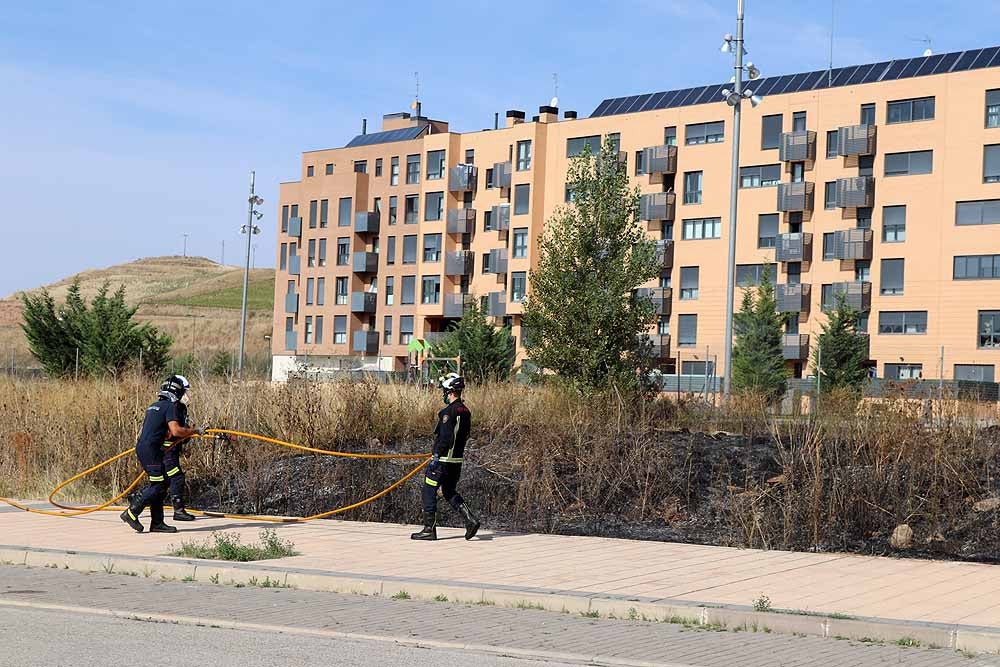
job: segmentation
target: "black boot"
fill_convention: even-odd
[[[421,531],[411,534],[411,539],[416,540],[423,540],[432,541],[437,539],[436,534],[436,513],[432,512],[424,512],[424,525]]]
[[[162,495],[159,500],[150,506],[151,522],[148,532],[155,533],[176,533],[178,528],[165,524],[162,497]]]
[[[143,509],[141,501],[136,494],[130,497],[130,502],[128,507],[120,516],[121,520],[130,526],[134,531],[141,533],[145,529],[138,519]]]
[[[465,502],[459,503],[458,510],[464,519],[466,531],[465,538],[467,540],[472,539],[477,533],[480,526],[480,521]]]
[[[173,515],[173,519],[176,521],[195,521],[195,516],[186,511],[183,498],[179,496],[172,497]]]

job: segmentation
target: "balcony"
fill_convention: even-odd
[[[670,358],[671,354],[670,343],[670,334],[657,334],[650,337],[652,344],[651,351],[651,355],[654,360],[662,362]]]
[[[834,258],[841,260],[871,260],[873,252],[873,233],[871,229],[854,229],[839,230],[834,233]]]
[[[804,361],[809,359],[809,355],[810,343],[808,334],[787,334],[783,336],[783,358],[787,360]]]
[[[792,183],[779,183],[777,190],[777,210],[784,212],[812,212],[814,204],[814,196],[815,184],[811,182],[796,182]]]
[[[876,126],[863,124],[851,126],[840,127],[838,131],[838,155],[845,157],[867,156],[875,154],[876,138]]]
[[[291,314],[295,314],[298,310],[298,297],[297,293],[292,292],[286,293],[285,302],[285,312]]]
[[[296,255],[290,255],[288,259],[288,271],[289,275],[301,275],[301,260],[300,256]]]
[[[449,176],[448,183],[450,192],[460,192],[473,191],[476,189],[478,176],[478,169],[475,165],[460,164],[449,169]]]
[[[472,233],[474,229],[476,217],[476,209],[470,208],[460,208],[458,209],[449,209],[447,213],[447,233],[452,234],[461,234]]]
[[[364,355],[374,355],[378,353],[380,338],[379,332],[366,330],[362,330],[353,332],[352,345],[352,351]]]
[[[637,298],[646,298],[651,300],[655,309],[655,313],[659,316],[668,316],[671,314],[672,298],[672,292],[671,288],[641,288],[636,290],[636,294]]]
[[[493,186],[497,188],[511,188],[512,167],[510,161],[494,163],[493,168]]]
[[[380,213],[375,211],[367,212],[362,211],[355,213],[355,218],[354,229],[355,233],[364,234],[372,234],[377,235],[380,230]]]
[[[781,136],[779,147],[779,161],[784,162],[815,162],[816,152],[816,131],[803,130],[802,131],[784,132]]]
[[[476,301],[472,295],[460,293],[445,293],[443,296],[443,316],[453,318],[462,316],[465,310],[473,306]]]
[[[657,264],[663,268],[672,268],[674,259],[674,241],[665,239],[656,241],[656,258]]]
[[[777,235],[775,246],[776,254],[776,261],[783,262],[811,262],[812,256],[812,246],[813,234],[809,233],[786,233]]]
[[[491,230],[498,231],[505,231],[510,229],[510,204],[501,204],[492,207],[491,212]]]
[[[871,283],[866,281],[845,282],[833,283],[827,293],[823,295],[822,310],[827,311],[835,310],[839,295],[843,294],[846,298],[846,302],[849,307],[859,311],[870,311],[871,305]]]
[[[374,292],[351,292],[351,313],[374,313],[376,309],[378,295]]]
[[[445,253],[445,275],[450,276],[458,276],[471,275],[473,271],[474,261],[474,255],[472,251],[453,251]]]
[[[670,145],[660,145],[644,148],[642,152],[643,168],[644,173],[649,174],[653,183],[653,177],[660,177],[658,182],[662,182],[662,175],[676,173],[677,151],[677,147]]]
[[[838,207],[843,208],[874,207],[874,195],[875,179],[870,176],[839,178],[836,183],[836,203]]]
[[[291,237],[301,237],[302,229],[302,217],[293,217],[288,219],[288,235]]]
[[[378,254],[373,252],[354,252],[352,256],[352,271],[355,273],[376,273],[378,269]]]
[[[805,313],[810,310],[811,294],[811,284],[777,284],[775,294],[777,311],[783,313]]]
[[[651,221],[674,220],[675,214],[676,194],[672,192],[660,192],[642,195],[640,199],[640,219],[646,221]]]
[[[489,270],[483,273],[502,274],[507,273],[508,267],[508,252],[506,248],[501,248],[497,249],[492,249],[489,254]]]
[[[297,337],[296,333],[293,329],[292,331],[285,331],[285,349],[293,351],[297,349]]]
[[[502,317],[506,315],[506,291],[499,291],[497,292],[491,292],[488,294],[487,311],[487,315],[491,317]]]
[[[422,338],[426,344],[433,346],[442,342],[449,334],[449,332],[443,331],[424,332]]]

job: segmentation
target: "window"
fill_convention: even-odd
[[[802,262],[786,262],[786,280],[787,284],[795,285],[801,283]],[[774,270],[772,276],[772,281],[776,280],[777,274],[776,270]]]
[[[822,249],[824,261],[829,261],[835,259],[835,250],[836,246],[835,241],[835,233],[831,232],[823,233],[823,242]]]
[[[888,153],[885,157],[885,176],[928,174],[932,172],[933,152],[929,150],[921,151],[894,153]]]
[[[335,284],[335,305],[348,305],[348,277],[337,277]]]
[[[395,265],[396,243],[396,236],[391,236],[387,238],[386,261],[386,265]]]
[[[518,259],[527,258],[528,242],[528,228],[515,228],[513,232],[513,258]]]
[[[349,238],[345,237],[339,237],[337,240],[337,265],[344,266],[349,264],[350,254],[350,247]]]
[[[805,131],[807,128],[807,115],[805,111],[793,112],[793,122],[792,131],[796,132]]]
[[[315,321],[316,325],[315,332],[315,344],[322,344],[323,340],[323,316],[316,316]]]
[[[353,169],[355,173],[367,174],[367,160],[358,160],[353,162]]]
[[[749,265],[737,265],[735,277],[736,285],[740,287],[746,287],[757,286],[761,284],[763,277],[766,272],[773,286],[777,272],[777,264],[751,264]]]
[[[684,198],[683,200],[685,204],[698,204],[702,203],[702,191],[703,171],[695,171],[684,173]]]
[[[682,267],[680,274],[680,283],[681,287],[680,294],[680,300],[694,300],[698,298],[699,286],[699,277],[700,269],[696,265],[695,267]]]
[[[314,166],[310,165],[311,166],[307,166],[307,177],[313,177],[314,175]]]
[[[465,154],[465,158],[464,163],[468,165],[474,164],[475,158],[475,153],[474,149],[466,149]]]
[[[482,256],[482,273],[491,273],[491,253],[484,253]]]
[[[440,301],[440,276],[424,276],[422,280],[422,291],[421,304],[438,304]]]
[[[663,335],[670,335],[670,323],[669,316],[662,316],[658,318],[657,325],[657,334],[662,336]]]
[[[971,225],[1000,224],[1000,199],[989,200],[956,202],[956,225]]]
[[[377,158],[375,162],[375,177],[382,177],[383,167],[383,158]]]
[[[612,133],[608,133],[606,136],[606,141],[610,146],[613,152],[620,152],[620,133],[616,132]]]
[[[884,369],[885,379],[892,380],[919,380],[922,376],[922,364],[904,364],[886,363]]]
[[[415,303],[415,282],[416,276],[403,276],[401,282],[401,304],[406,305],[411,305]]]
[[[761,150],[775,149],[779,148],[782,131],[782,125],[783,117],[780,113],[776,115],[770,115],[762,117],[762,129]]]
[[[311,278],[307,278],[306,287],[306,305],[313,305],[314,295],[314,289],[315,283],[314,278],[310,277]]]
[[[872,218],[872,208],[868,207],[858,207],[856,210],[856,227],[860,229],[867,229],[871,228]]]
[[[334,317],[334,333],[333,344],[347,344],[347,315],[338,315]]]
[[[595,155],[600,151],[601,143],[601,139],[600,135],[594,135],[583,137],[571,138],[567,140],[567,157],[570,158],[584,153],[585,147],[590,146],[591,154]]]
[[[312,316],[305,316],[304,339],[304,344],[313,344],[313,320]]]
[[[332,163],[327,163],[325,166],[325,175],[332,175],[334,172],[334,164]]]
[[[383,344],[391,345],[393,340],[392,335],[393,335],[392,324],[392,316],[388,315],[384,316],[383,333]]]
[[[516,171],[522,171],[529,170],[531,166],[531,152],[532,144],[530,140],[517,141],[517,154]]]
[[[443,218],[444,203],[443,192],[428,192],[425,196],[425,221],[439,221]]]
[[[861,105],[860,118],[860,124],[865,125],[875,125],[875,103],[868,103]]]
[[[874,176],[874,156],[869,155],[865,156],[858,156],[858,176]]]
[[[519,302],[523,301],[526,293],[526,284],[527,286],[526,272],[513,272],[511,275],[511,302]]]
[[[323,199],[320,203],[320,217],[319,224],[320,228],[328,228],[329,206],[329,199]]]
[[[983,183],[1000,183],[1000,144],[988,145],[984,147],[984,156]]]
[[[837,183],[835,181],[825,183],[824,198],[824,208],[829,210],[837,207]]]
[[[871,278],[871,262],[869,261],[856,260],[854,263],[854,280],[860,282],[870,282]]]
[[[317,227],[318,209],[318,200],[311,200],[309,207],[309,216],[308,225],[311,230]]]
[[[978,328],[979,336],[978,347],[982,349],[1000,349],[1000,311],[979,311]]]
[[[683,221],[682,234],[682,239],[686,240],[709,239],[716,239],[720,238],[721,232],[721,218],[706,218],[704,219],[688,219]]]
[[[986,115],[985,128],[996,128],[1000,127],[1000,89],[995,89],[986,91]]]
[[[1000,255],[974,255],[970,256],[954,256],[953,279],[958,280],[991,279],[1000,279]]]
[[[635,164],[635,176],[644,175],[644,151],[640,150],[635,152],[634,162]]]
[[[403,247],[402,264],[416,264],[417,246],[417,235],[405,235],[403,238]]]
[[[569,184],[566,183],[564,193],[564,201],[567,203],[573,203],[575,200],[575,194],[572,188]]]
[[[287,244],[281,242],[279,252],[279,270],[286,270],[287,266]]]
[[[991,365],[963,364],[954,364],[954,379],[960,381],[987,382],[995,382],[995,367]]]
[[[700,361],[682,361],[681,366],[681,375],[692,375],[697,376],[714,375],[714,365],[712,362]]]
[[[753,188],[775,186],[780,182],[781,176],[780,164],[774,164],[772,165],[766,165],[743,167],[740,168],[740,188]]]
[[[904,259],[881,259],[881,284],[880,293],[883,295],[902,295],[904,292]]]
[[[677,133],[676,126],[669,126],[664,128],[664,144],[670,146],[677,146]]]
[[[325,277],[321,277],[316,279],[316,305],[321,306],[325,305]]]
[[[934,119],[935,111],[935,97],[925,97],[889,102],[887,106],[887,123],[892,124]]]
[[[779,214],[763,214],[758,216],[758,248],[771,248],[775,247],[779,226]]]
[[[413,154],[406,157],[406,184],[414,184],[419,183],[420,173],[420,158],[419,154]]]
[[[485,210],[483,213],[483,231],[492,231],[492,210]]]
[[[311,268],[316,266],[316,239],[308,239],[307,263],[307,267]]]
[[[711,143],[721,143],[724,139],[724,121],[718,121],[707,123],[689,124],[685,126],[685,145],[693,145]]]
[[[345,198],[340,198],[339,202],[338,219],[338,226],[344,227],[347,226],[351,226],[352,202],[352,197],[347,197]]]
[[[678,315],[678,347],[692,347],[696,345],[697,333],[697,314],[691,314],[687,315]]]
[[[885,243],[895,243],[905,241],[906,217],[906,205],[883,206],[883,226],[882,241]]]
[[[375,197],[373,200],[373,211],[376,215],[376,216],[380,223],[382,218],[381,211],[382,207],[381,203],[382,201],[381,197]],[[375,238],[378,239],[377,235]]]
[[[826,132],[826,155],[827,159],[837,158],[839,151],[839,130],[831,130]]]
[[[406,345],[412,340],[413,332],[414,317],[411,315],[407,315],[403,316],[400,316],[400,344]]]
[[[289,211],[289,205],[282,205],[281,226],[281,231],[287,233],[288,229]]]
[[[393,225],[397,224],[398,204],[398,196],[390,196],[389,201],[389,215],[388,224]]]
[[[494,188],[494,184],[493,169],[491,168],[486,169],[485,186],[488,190]]]
[[[394,290],[395,280],[393,276],[387,276],[385,280],[385,305],[389,306],[394,305]]]
[[[427,180],[438,180],[443,178],[445,169],[445,150],[436,150],[427,152]]]
[[[390,185],[398,185],[399,181],[399,156],[395,156],[391,158],[390,165]]]
[[[440,262],[442,236],[439,232],[434,234],[424,234],[423,262]]]
[[[883,311],[879,313],[878,334],[927,334],[927,311]]]
[[[411,195],[406,195],[405,197],[404,224],[417,224],[418,220],[418,210],[419,206],[418,199],[418,195],[415,194]]]
[[[530,190],[530,184],[519,184],[515,186],[514,199],[514,207],[513,214],[518,215],[526,214],[529,212]]]

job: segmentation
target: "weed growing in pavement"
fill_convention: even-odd
[[[475,603],[478,606],[495,606],[495,602],[490,600],[482,600]]]
[[[115,564],[110,561],[106,561],[102,566],[104,572],[108,574],[112,574],[115,568]],[[58,565],[54,565],[52,566],[58,568]]]
[[[544,606],[540,604],[522,600],[516,602],[514,606],[515,608],[525,610],[545,610]]]
[[[600,612],[596,611],[579,612],[581,616],[587,618],[600,618]]]
[[[914,638],[907,636],[903,636],[896,640],[895,644],[899,646],[908,647],[918,647],[922,646],[922,642]]]
[[[754,611],[761,612],[768,612],[772,610],[771,601],[767,596],[762,593],[758,598],[753,601],[753,607]]]
[[[411,599],[410,594],[404,590],[400,590],[392,596],[392,599],[397,600],[407,600]]]
[[[639,615],[637,609],[631,606],[628,610],[626,618],[631,621],[639,620]]]
[[[147,566],[144,567],[143,572],[143,577],[145,578],[149,578],[153,574],[154,570],[147,565]]]
[[[210,582],[214,584],[218,584],[219,582],[220,577],[219,572],[215,574],[210,576],[209,578]]]
[[[433,600],[437,602],[448,602],[449,598],[445,595],[437,595],[435,596],[434,596]]]
[[[291,541],[282,540],[273,529],[266,529],[259,534],[260,544],[243,544],[239,536],[226,533],[213,533],[212,539],[200,542],[192,541],[183,541],[180,546],[171,550],[168,555],[181,557],[242,562],[266,560],[298,555]]]

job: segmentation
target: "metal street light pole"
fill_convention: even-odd
[[[247,237],[242,298],[239,353],[237,376],[242,381],[243,373],[247,310],[249,276],[250,268],[252,236],[260,233],[260,228],[254,224],[255,216],[258,220],[263,216],[253,208],[263,203],[263,199],[255,195],[255,172],[251,170],[250,187],[250,192],[248,200],[248,223],[240,229]]]

